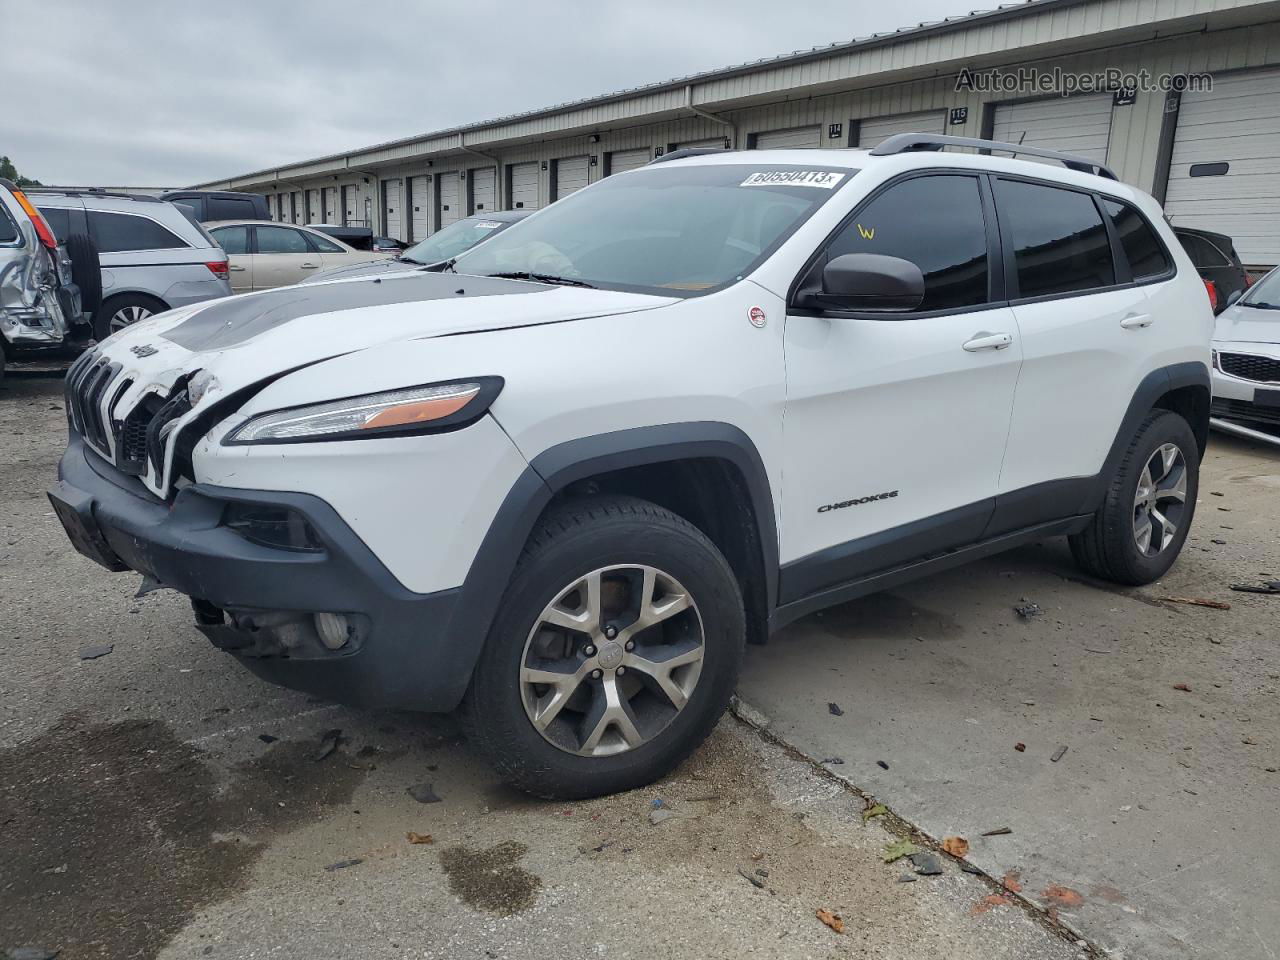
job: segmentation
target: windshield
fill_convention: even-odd
[[[453,258],[512,224],[508,222],[476,218],[468,218],[456,222],[438,231],[430,237],[408,248],[402,255],[403,259],[423,264],[432,264]]]
[[[460,274],[513,276],[552,282],[567,280],[590,286],[687,297],[722,286],[748,274],[857,171],[850,170],[720,163],[716,164],[647,168],[608,178],[557,203],[460,257],[454,267]]]
[[[1273,270],[1252,286],[1245,297],[1240,301],[1245,305],[1259,308],[1280,309],[1280,267]]]

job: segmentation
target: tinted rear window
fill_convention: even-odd
[[[1171,263],[1163,245],[1148,222],[1136,209],[1126,204],[1108,199],[1103,199],[1103,206],[1112,222],[1131,269],[1134,281],[1142,280],[1161,275],[1170,269]]]
[[[3,206],[0,206],[0,243],[12,243],[18,239],[18,234],[16,226]]]
[[[1228,261],[1223,253],[1214,245],[1204,238],[1197,235],[1185,234],[1179,234],[1178,238],[1194,264],[1198,269],[1204,268],[1228,266]]]
[[[207,201],[207,220],[256,219],[256,210],[252,201],[245,199],[209,197]]]
[[[1019,296],[1025,298],[1086,291],[1114,285],[1115,275],[1108,234],[1091,196],[1083,193],[1036,184],[998,179],[995,184],[1000,217],[1014,248]]]
[[[87,211],[90,231],[101,253],[187,248],[187,244],[163,226],[142,216],[96,211]]]
[[[47,207],[37,207],[58,240],[65,241],[70,234],[70,213],[67,209]]]

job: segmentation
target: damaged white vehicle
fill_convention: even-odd
[[[39,212],[12,182],[0,178],[0,378],[8,360],[32,355],[60,352],[74,341],[76,333],[85,331],[84,316],[96,309],[101,290],[98,257],[90,238],[78,234],[61,245]]]
[[[458,256],[441,272],[417,271],[280,288],[171,311],[119,331],[74,365],[66,385],[71,438],[50,497],[75,547],[111,570],[133,570],[191,597],[198,629],[260,676],[326,697],[390,708],[463,712],[472,742],[510,782],[543,796],[580,797],[634,788],[670,771],[710,733],[732,695],[745,645],[817,610],[966,561],[1051,536],[1069,535],[1076,561],[1096,578],[1148,584],[1172,566],[1192,526],[1209,410],[1211,312],[1203,284],[1152,200],[1085,158],[984,141],[902,134],[872,150],[682,151],[583,188]],[[942,153],[942,146],[1037,154],[1064,167],[974,153]]]
[[[1280,268],[1275,268],[1217,317],[1213,345],[1213,382],[1212,425],[1221,431],[1280,445]]]

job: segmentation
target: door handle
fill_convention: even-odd
[[[1149,327],[1153,323],[1153,318],[1149,315],[1142,315],[1132,314],[1123,318],[1120,324],[1123,328],[1130,329],[1136,329]]]
[[[1012,335],[1005,333],[991,333],[984,331],[976,334],[963,344],[963,349],[969,352],[975,352],[986,349],[997,350],[1003,349],[1011,345],[1013,341]]]
[[[232,265],[228,267],[231,272],[243,272],[246,268],[242,266],[238,266]]]
[[[318,264],[309,262],[305,262],[300,265],[300,269],[314,269],[318,267]]]

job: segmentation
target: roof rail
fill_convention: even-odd
[[[1005,142],[965,137],[909,133],[889,136],[869,152],[874,156],[884,156],[916,151],[939,151],[946,147],[961,147],[974,148],[988,152],[999,152],[1057,160],[1069,169],[1092,174],[1118,181],[1116,174],[1106,165],[1077,155]]]
[[[721,154],[731,152],[723,148],[704,147],[700,148],[682,148],[660,155],[649,161],[649,165],[690,157],[713,154]]]
[[[144,194],[136,194],[106,190],[102,188],[86,187],[42,187],[27,188],[26,193],[37,194],[72,196],[106,197],[144,202],[162,202],[157,197]]]

